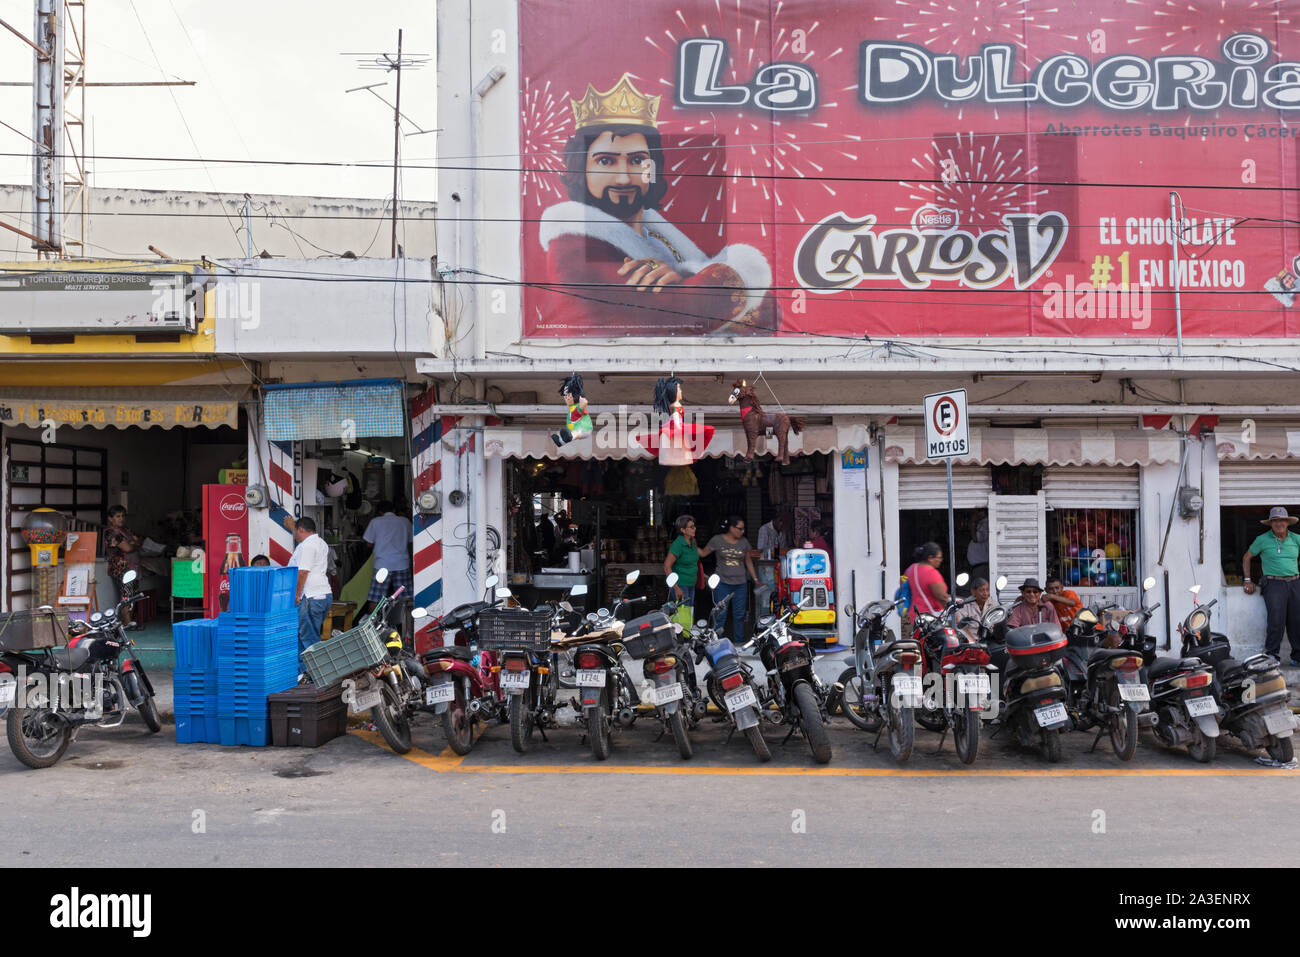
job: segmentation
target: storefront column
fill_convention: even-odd
[[[853,620],[843,614],[844,605],[855,603],[859,608],[881,597],[883,556],[881,536],[879,493],[881,464],[874,448],[865,449],[867,467],[863,470],[844,468],[844,449],[834,454],[834,536],[835,548],[834,561],[838,627],[841,648],[851,648],[853,635]],[[846,479],[863,476],[866,488],[846,487]]]

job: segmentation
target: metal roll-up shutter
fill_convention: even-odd
[[[1221,462],[1219,467],[1220,492],[1219,497],[1221,506],[1244,506],[1249,505],[1270,506],[1300,501],[1300,461],[1266,462],[1253,461],[1249,462]]]
[[[1057,508],[1138,509],[1140,502],[1139,470],[1135,467],[1049,467],[1044,470],[1043,485],[1047,508]]]
[[[942,466],[899,466],[899,509],[947,509],[947,491],[946,468]],[[987,508],[991,485],[991,472],[987,466],[955,466],[953,470],[953,508]]]

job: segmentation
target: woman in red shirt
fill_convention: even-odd
[[[936,614],[942,612],[951,599],[942,575],[938,570],[944,560],[941,547],[932,541],[919,547],[914,557],[914,562],[905,573],[910,585],[912,600],[909,618],[913,622],[917,613]]]

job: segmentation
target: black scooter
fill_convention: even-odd
[[[1009,727],[1022,747],[1038,747],[1044,760],[1054,764],[1061,759],[1061,733],[1069,729],[1072,724],[1067,707],[1067,690],[1058,665],[1068,642],[1058,624],[1040,623],[1006,629],[1004,644],[990,644],[990,658],[1001,674],[1003,701],[999,711],[999,726],[994,735]]]

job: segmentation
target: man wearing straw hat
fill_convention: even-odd
[[[1263,533],[1253,542],[1243,557],[1243,577],[1245,594],[1254,594],[1255,586],[1250,576],[1252,556],[1259,555],[1262,567],[1262,580],[1259,587],[1265,601],[1268,619],[1265,647],[1266,653],[1280,658],[1282,636],[1284,627],[1290,644],[1290,661],[1293,666],[1300,666],[1300,560],[1300,536],[1289,530],[1300,518],[1289,515],[1285,507],[1274,507],[1261,523],[1270,526],[1271,531]]]

